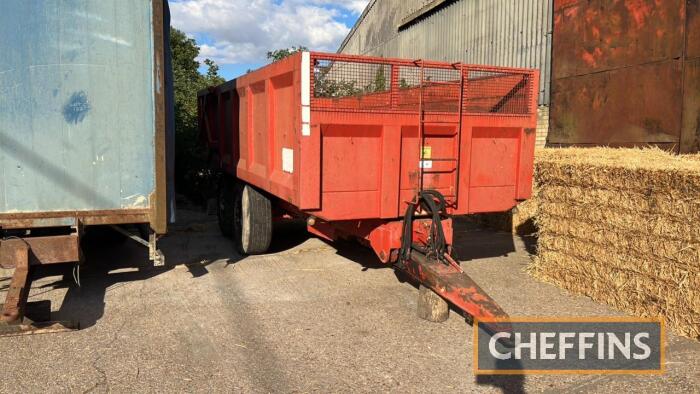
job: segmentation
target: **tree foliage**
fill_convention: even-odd
[[[196,60],[199,55],[200,50],[195,40],[188,37],[182,32],[171,27],[171,42],[175,103],[176,163],[176,184],[178,191],[190,197],[198,197],[198,184],[204,181],[208,171],[208,153],[206,147],[201,146],[198,136],[197,113],[197,95],[200,90],[223,83],[224,79],[218,75],[219,67],[211,60],[207,59],[203,62],[208,68],[206,75],[199,73],[200,63]]]
[[[281,60],[298,52],[308,51],[307,47],[299,45],[300,46],[294,46],[290,48],[279,49],[267,52],[267,57],[271,62],[275,62]]]
[[[315,97],[332,98],[338,98],[356,96],[367,94],[384,92],[388,91],[389,83],[384,66],[379,66],[376,71],[373,79],[363,87],[359,83],[358,79],[362,77],[361,75],[355,75],[356,79],[351,75],[343,75],[343,65],[338,66],[338,71],[334,72],[335,63],[332,62],[325,66],[316,66],[315,75],[314,93]]]

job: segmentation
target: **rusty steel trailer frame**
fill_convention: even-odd
[[[158,236],[167,233],[168,222],[167,127],[168,110],[166,104],[166,63],[165,29],[166,9],[163,0],[151,0],[153,32],[155,128],[154,142],[155,156],[155,190],[149,197],[149,209],[123,209],[107,210],[0,213],[0,230],[28,230],[42,228],[61,228],[70,229],[68,235],[52,236],[13,236],[0,240],[0,267],[14,271],[0,317],[0,335],[18,335],[35,332],[51,332],[79,327],[74,323],[32,322],[27,320],[24,313],[31,284],[32,266],[82,262],[80,242],[85,226],[104,225],[148,224],[153,232],[149,237],[149,258],[157,265],[164,265],[164,257],[155,246]]]
[[[372,248],[381,261],[403,271],[473,317],[484,319],[506,317],[506,313],[472,280],[450,256],[453,235],[451,215],[505,211],[531,196],[539,73],[535,70],[469,65],[455,63],[302,52],[221,85],[201,91],[198,98],[200,138],[211,149],[213,166],[240,182],[262,189],[272,200],[276,212],[306,219],[308,232],[330,241],[352,237]],[[368,160],[377,166],[347,170],[373,171],[352,176],[337,171],[325,174],[326,157],[343,157],[350,162]],[[352,189],[326,185],[339,185],[343,178],[360,178],[369,180]],[[503,157],[487,155],[492,145],[511,153]],[[330,149],[324,146],[325,138],[346,138],[345,145],[335,141]],[[293,151],[293,161],[285,162],[278,149]],[[378,151],[369,150],[366,140],[377,137]],[[434,155],[425,153],[428,138]],[[441,205],[442,195],[447,202],[436,211],[429,207]],[[370,194],[366,182],[377,189]],[[438,234],[444,244],[436,248]]]

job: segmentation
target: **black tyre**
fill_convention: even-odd
[[[234,209],[234,241],[239,252],[243,254],[261,254],[267,252],[271,243],[272,235],[272,212],[270,199],[258,191],[253,187],[248,185],[240,184],[236,189],[236,201]]]
[[[235,184],[231,179],[224,177],[220,181],[217,193],[217,213],[219,226],[222,233],[225,237],[231,237],[234,230],[234,206],[236,202]]]

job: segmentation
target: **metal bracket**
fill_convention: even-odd
[[[0,247],[0,258],[12,260],[14,267],[14,272],[2,311],[2,315],[0,315],[0,322],[7,323],[21,321],[31,285],[31,279],[29,275],[29,253],[30,247],[28,243],[20,242],[10,252],[4,241]]]
[[[25,316],[28,303],[28,297],[32,282],[31,267],[38,265],[59,264],[80,261],[82,257],[79,246],[80,234],[80,228],[79,224],[73,227],[74,232],[68,235],[20,238],[14,237],[0,240],[0,266],[7,269],[14,269],[14,271],[4,304],[0,304],[0,336],[29,334],[44,332],[53,332],[69,330],[78,327],[71,323],[50,321],[50,302],[46,300],[46,318],[36,319],[36,315],[29,319]]]
[[[154,262],[154,266],[159,267],[165,266],[165,258],[163,254],[157,247],[157,236],[154,232],[149,235],[149,240],[148,244],[149,250],[149,259]]]
[[[149,258],[153,263],[155,267],[161,267],[165,265],[165,258],[163,254],[157,247],[157,234],[151,231],[149,234],[149,239],[147,241],[138,236],[131,233],[118,226],[114,225],[110,225],[111,228],[127,237],[128,238],[148,248],[149,252]]]

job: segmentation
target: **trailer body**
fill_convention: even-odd
[[[172,123],[168,118],[172,113],[168,105],[172,91],[167,53],[169,28],[166,3],[162,0],[56,1],[33,2],[10,0],[2,3],[0,17],[0,120],[0,225],[3,229],[18,228],[53,227],[75,222],[76,218],[84,224],[148,223],[158,234],[167,232],[168,186],[167,140],[172,138]]]
[[[527,70],[313,53],[300,53],[199,94],[200,122],[204,139],[213,150],[224,171],[267,192],[302,212],[329,223],[353,221],[392,220],[400,218],[420,187],[423,169],[423,187],[440,191],[450,202],[449,213],[457,215],[506,211],[531,195],[536,118],[538,72]],[[423,72],[423,131],[419,112],[420,68]],[[424,138],[421,161],[421,133]]]
[[[309,232],[330,240],[354,237],[372,248],[383,263],[394,263],[466,312],[479,317],[503,317],[502,310],[469,279],[450,256],[453,225],[449,216],[506,211],[531,196],[537,107],[538,71],[532,70],[305,52],[299,53],[199,94],[199,119],[201,138],[210,148],[216,166],[239,185],[232,222],[241,224],[233,234],[239,245],[241,236],[247,243],[259,224],[267,231],[266,199],[271,201],[273,212],[306,218]],[[227,201],[237,193],[220,193],[220,222],[226,235]],[[256,208],[240,208],[251,203],[252,187],[260,192]],[[253,250],[263,252],[267,243],[261,242]]]

